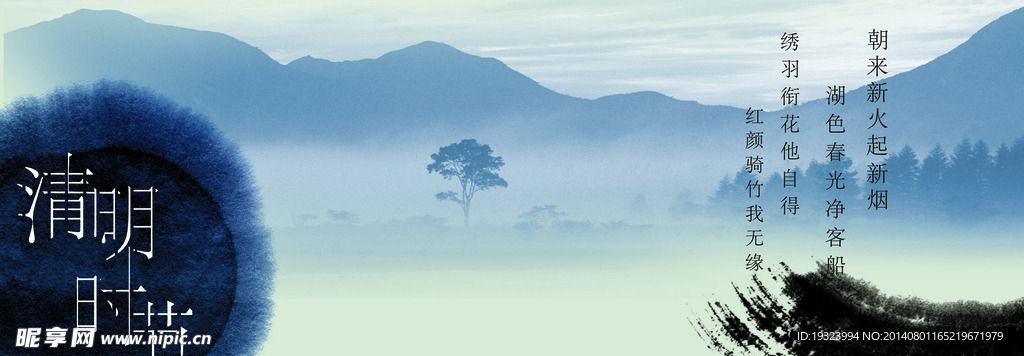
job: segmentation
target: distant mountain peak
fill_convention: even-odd
[[[646,90],[644,91],[639,91],[630,93],[609,95],[601,98],[633,97],[638,98],[666,99],[676,100],[664,94],[658,92]]]
[[[385,61],[394,60],[407,60],[412,59],[416,60],[431,59],[475,58],[480,58],[461,51],[447,44],[433,41],[424,41],[424,42],[387,53],[378,59]]]
[[[306,55],[296,59],[288,63],[288,65],[296,64],[309,63],[334,63],[331,61],[326,59],[318,58],[314,57],[310,55]]]
[[[608,102],[619,101],[633,101],[637,100],[651,102],[684,102],[698,104],[694,101],[679,100],[656,91],[638,91],[636,92],[621,94],[614,94],[601,97],[595,100]]]
[[[428,50],[448,51],[452,51],[462,53],[462,52],[454,47],[449,45],[442,42],[432,41],[428,40],[419,43],[415,45],[407,47],[407,49],[414,49],[412,48]]]
[[[64,15],[56,19],[50,21],[53,22],[85,22],[94,23],[98,21],[101,23],[146,23],[141,19],[126,13],[116,10],[104,10],[80,9],[71,13]]]

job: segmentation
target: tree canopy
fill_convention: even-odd
[[[505,188],[509,184],[496,173],[504,164],[501,156],[492,156],[493,151],[487,144],[480,144],[474,139],[465,139],[460,142],[441,147],[438,152],[431,155],[432,163],[427,166],[428,173],[436,172],[446,179],[457,179],[461,186],[461,193],[453,191],[442,192],[435,195],[438,200],[444,201],[448,200],[458,203],[463,210],[465,226],[469,226],[469,214],[470,204],[476,192],[487,190],[497,187]]]

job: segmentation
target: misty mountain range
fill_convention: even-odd
[[[604,137],[622,135],[624,131],[656,125],[668,128],[700,128],[705,125],[717,126],[717,121],[687,119],[683,113],[709,118],[739,115],[739,108],[711,107],[672,99],[658,93],[637,93],[591,100],[580,99],[553,92],[495,59],[470,55],[444,44],[430,41],[388,53],[376,59],[340,62],[304,57],[282,66],[260,50],[224,34],[147,23],[135,17],[114,10],[80,10],[70,14],[5,34],[6,68],[5,89],[9,95],[38,94],[69,82],[103,79],[128,79],[152,88],[178,102],[208,115],[232,137],[257,141],[290,139],[344,141],[422,130],[458,130],[466,132],[498,126],[525,135],[555,133],[559,136]]]
[[[5,34],[6,71],[5,88],[8,95],[39,94],[61,85],[104,78],[133,80],[211,117],[228,135],[247,142],[302,140],[348,142],[420,132],[497,130],[536,140],[608,140],[643,131],[677,136],[683,139],[734,138],[735,143],[722,149],[739,152],[745,108],[703,105],[651,92],[614,95],[591,100],[572,97],[548,89],[497,60],[467,54],[442,43],[429,41],[391,52],[376,59],[336,62],[306,56],[283,66],[258,49],[225,34],[148,23],[116,10],[82,10]],[[1024,9],[1015,10],[986,26],[955,49],[918,68],[886,79],[889,91],[884,108],[893,145],[911,144],[922,149],[938,143],[954,144],[965,138],[1005,143],[1024,135],[1024,123],[1016,118],[1024,109],[1024,68],[1018,60],[1024,55],[1024,43],[1017,38],[1024,30]],[[775,113],[762,113],[777,127],[780,115],[799,113],[808,144],[823,144],[832,138],[820,134],[830,113],[840,112],[848,121],[850,141],[859,142],[875,105],[865,101],[865,90],[848,84],[847,104],[839,109],[817,100]],[[765,147],[781,146],[781,142],[771,141]],[[804,88],[807,93],[825,88]]]

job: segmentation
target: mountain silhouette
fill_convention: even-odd
[[[69,83],[103,79],[126,79],[154,89],[176,101],[210,116],[224,129],[230,132],[241,130],[254,122],[266,124],[279,120],[281,112],[273,106],[304,102],[302,91],[326,87],[327,82],[311,77],[298,77],[258,49],[224,34],[151,24],[117,11],[80,10],[73,13],[5,34],[5,89],[10,91],[7,95],[38,94]]]
[[[732,115],[739,109],[724,107],[704,107],[661,96],[659,106],[695,109],[694,113],[665,109],[654,115],[615,108],[644,108],[645,94],[590,100],[575,98],[552,91],[494,58],[483,58],[465,53],[443,43],[427,41],[371,59],[335,62],[305,56],[283,66],[256,48],[224,34],[147,23],[130,15],[111,10],[82,10],[5,34],[6,64],[5,90],[9,95],[42,94],[60,85],[102,79],[127,79],[166,95],[175,101],[207,115],[231,136],[247,141],[320,140],[336,142],[412,133],[496,129],[524,137],[563,139],[568,135],[584,139],[615,137],[637,130],[652,129],[631,118],[664,124],[666,130],[687,121]]]
[[[399,50],[390,52],[376,59],[340,62],[304,57],[290,63],[285,67],[319,77],[330,78],[350,83],[361,83],[363,92],[355,93],[369,100],[385,98],[395,104],[389,113],[396,114],[485,115],[491,112],[506,112],[511,110],[540,109],[550,110],[578,100],[550,90],[493,58],[483,58],[467,54],[445,44],[428,41]],[[415,107],[414,111],[401,110]]]
[[[767,115],[776,121],[783,115],[792,114],[801,116],[801,131],[812,133],[799,138],[813,150],[813,158],[823,162],[826,153],[824,145],[837,141],[854,150],[847,153],[857,159],[866,159],[866,142],[871,135],[886,136],[889,152],[896,152],[907,144],[919,152],[925,152],[938,143],[948,151],[963,140],[984,140],[992,144],[994,149],[1001,143],[1008,144],[1024,136],[1024,124],[1018,118],[1024,107],[1021,94],[1024,90],[1024,67],[1019,60],[1024,54],[1024,42],[1017,37],[1024,32],[1024,7],[1004,15],[984,27],[954,49],[917,68],[882,79],[865,75],[865,83],[845,83],[848,88],[860,87],[846,93],[846,105],[828,105],[823,98]],[[862,85],[872,81],[886,84],[886,102],[868,102],[868,88]],[[847,133],[840,135],[829,135],[826,121],[833,113],[843,118]],[[869,130],[876,109],[885,114],[881,120],[888,128],[875,127]],[[891,63],[901,59],[882,51],[876,51],[870,56],[879,55]],[[783,138],[779,137],[770,147],[781,147]],[[827,88],[800,88],[823,91]]]
[[[505,93],[526,99],[549,100],[565,97],[546,88],[529,78],[513,70],[494,58],[483,58],[467,54],[445,44],[429,41],[385,54],[378,59],[340,62],[332,62],[307,56],[289,63],[286,67],[317,76],[355,82],[377,81],[379,90],[393,90],[385,94],[400,94],[411,93],[431,95],[438,99],[437,95],[455,92],[483,101],[488,105],[502,105],[507,103],[487,102],[495,99],[484,96],[495,93]]]
[[[533,140],[604,140],[642,133],[709,141],[733,138],[743,131],[744,109],[678,100],[653,92],[614,95],[591,100],[571,97],[552,91],[495,59],[475,56],[438,42],[427,41],[371,59],[336,62],[306,56],[283,66],[255,47],[224,34],[148,23],[127,14],[111,10],[82,10],[5,34],[6,71],[5,90],[9,95],[40,94],[62,84],[106,78],[130,80],[169,96],[173,100],[207,115],[232,137],[253,142],[290,140],[352,142],[371,138],[434,132],[497,130]],[[884,79],[888,89],[886,104],[867,103],[865,87],[847,92],[847,104],[839,108],[817,100],[766,115],[770,125],[787,113],[800,114],[808,144],[823,145],[834,138],[825,134],[825,120],[835,112],[847,120],[849,146],[861,146],[868,136],[884,132],[866,130],[875,107],[885,112],[890,146],[914,145],[921,153],[937,142],[949,147],[965,138],[985,140],[997,144],[1024,136],[1024,124],[1015,117],[1024,110],[1021,57],[1024,44],[1016,38],[1024,31],[1024,8],[998,18],[955,49],[918,68]],[[765,147],[780,147],[783,137],[766,136]],[[722,154],[743,155],[737,144],[723,147]],[[874,80],[866,75],[862,83],[841,83],[852,89]],[[824,88],[804,88],[807,93]]]
[[[925,125],[919,128],[918,136],[934,136],[949,131],[962,133],[967,136],[1004,141],[1011,141],[1024,135],[1024,128],[1020,123],[1019,116],[1024,106],[1022,95],[1024,91],[1024,65],[1019,61],[1024,55],[1024,43],[1019,37],[1024,31],[1024,7],[1002,16],[979,30],[969,39],[951,51],[916,69],[893,77],[893,91],[900,95],[892,100],[906,101],[909,105],[903,108],[907,121],[919,121]],[[930,118],[941,119],[934,125],[928,125]]]

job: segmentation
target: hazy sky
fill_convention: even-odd
[[[780,108],[781,59],[801,60],[800,84],[803,97],[823,96],[826,85],[839,84],[855,87],[867,83],[867,59],[875,54],[867,45],[867,31],[876,28],[889,30],[889,50],[884,53],[890,75],[921,65],[961,43],[981,27],[1004,14],[1024,5],[1019,1],[995,0],[983,1],[936,0],[823,2],[817,1],[739,1],[727,0],[691,2],[638,0],[628,2],[599,0],[572,1],[500,0],[494,1],[442,0],[438,1],[382,0],[280,2],[256,0],[146,2],[123,0],[77,1],[6,0],[3,15],[4,32],[58,17],[80,8],[120,10],[155,23],[226,33],[258,47],[283,64],[307,54],[336,61],[370,58],[426,40],[445,42],[470,54],[497,58],[555,91],[586,98],[645,90],[659,91],[676,98],[710,104]],[[797,32],[801,40],[798,52],[781,52],[778,41],[783,32]]]

